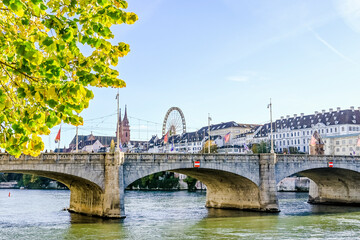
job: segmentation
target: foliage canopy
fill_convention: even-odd
[[[110,67],[117,65],[119,57],[124,57],[130,50],[129,45],[123,42],[113,45],[110,41],[114,36],[110,28],[113,24],[133,24],[137,19],[137,15],[123,10],[127,8],[127,2],[122,0],[4,0],[0,2],[0,50],[2,54],[0,58],[0,147],[4,149],[13,155],[18,156],[22,153],[37,156],[44,147],[40,135],[48,135],[51,128],[63,122],[74,125],[82,125],[83,119],[77,114],[89,106],[89,101],[94,97],[88,86],[125,88],[125,82],[118,77],[119,73]],[[92,51],[87,57],[78,48],[82,45],[89,45]]]

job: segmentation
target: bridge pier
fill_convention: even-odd
[[[105,154],[105,161],[103,188],[90,182],[82,181],[75,179],[68,185],[71,192],[70,201],[70,207],[68,211],[93,216],[97,216],[105,218],[119,218],[125,216],[122,213],[121,209],[123,209],[123,201],[120,203],[120,195],[123,199],[123,194],[120,192],[124,190],[119,187],[119,168],[124,158],[124,154],[119,152],[112,154]]]
[[[276,158],[276,154],[260,154],[260,162],[259,171],[260,183],[259,190],[260,210],[268,212],[280,212],[279,208],[277,194],[276,183],[275,170]]]

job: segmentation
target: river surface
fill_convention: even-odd
[[[127,218],[120,220],[103,220],[69,213],[63,209],[69,206],[70,192],[57,190],[0,190],[0,239],[40,239],[44,240],[53,239],[143,239],[360,239],[360,208],[352,207],[328,206],[311,205],[306,202],[308,193],[279,193],[281,213],[271,214],[230,210],[208,209],[204,207],[205,201],[205,192],[190,193],[186,191],[166,192],[144,191],[126,191],[125,204]]]

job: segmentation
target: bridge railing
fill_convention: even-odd
[[[73,164],[94,163],[104,163],[106,154],[112,154],[110,153],[53,153],[43,153],[36,157],[26,155],[22,155],[18,158],[15,157],[6,153],[0,153],[0,164],[22,164],[26,163],[37,164],[44,164],[69,163]]]
[[[292,162],[311,161],[333,161],[338,160],[349,161],[353,161],[355,160],[360,161],[360,156],[339,155],[317,155],[299,154],[280,154],[276,156],[276,161],[279,162]]]
[[[216,161],[223,162],[230,162],[253,161],[259,161],[259,155],[255,155],[253,154],[249,155],[237,154],[195,154],[163,153],[127,153],[124,155],[125,163],[136,162],[167,162],[165,163],[174,162],[193,162],[197,161],[208,162],[212,162]]]

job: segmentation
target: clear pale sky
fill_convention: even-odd
[[[210,112],[214,124],[229,121],[261,124],[269,121],[269,112],[267,105],[272,97],[273,107],[273,118],[277,120],[281,116],[304,113],[308,114],[325,109],[340,107],[344,109],[353,106],[360,107],[360,1],[356,0],[260,0],[128,0],[129,10],[138,14],[139,20],[133,25],[120,25],[112,28],[115,35],[114,43],[122,41],[130,44],[131,52],[119,61],[117,68],[120,72],[120,77],[126,81],[127,87],[120,90],[120,104],[122,108],[127,104],[132,140],[146,140],[153,134],[161,135],[161,125],[167,110],[173,106],[180,107],[184,113],[188,131],[193,131],[207,125],[207,117]],[[86,124],[79,128],[79,134],[115,135],[116,123],[116,89],[94,89],[95,97],[82,115]],[[62,125],[61,147],[68,145],[75,134],[75,128],[67,125]],[[55,149],[54,139],[59,127],[54,127],[50,135],[43,138],[47,149]]]

